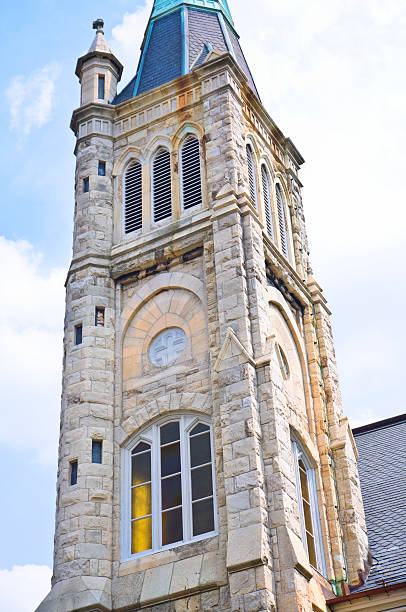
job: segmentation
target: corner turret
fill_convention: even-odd
[[[123,70],[123,66],[111,51],[105,38],[103,28],[104,22],[101,18],[93,22],[93,27],[96,31],[96,36],[87,54],[79,58],[76,69],[76,75],[78,76],[81,86],[81,105],[92,103],[110,104],[115,98],[117,91],[117,85],[121,78]]]

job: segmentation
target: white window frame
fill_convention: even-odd
[[[306,533],[306,528],[302,500],[302,492],[299,469],[299,460],[302,460],[306,467],[308,481],[311,511],[311,515],[316,555],[317,567],[313,568],[326,577],[327,575],[327,570],[323,543],[317,489],[317,484],[316,471],[313,465],[298,438],[292,433],[291,439],[294,462],[295,477],[299,512],[301,528],[301,538],[307,557],[309,558]]]
[[[202,159],[201,154],[201,148],[199,136],[193,132],[188,132],[182,141],[179,151],[180,178],[181,207],[182,213],[187,213],[191,210],[195,210],[201,208],[203,204],[203,183],[202,179],[203,175]],[[184,191],[183,160],[182,156],[184,147],[189,138],[191,137],[197,140],[199,148],[199,161],[200,181],[200,185],[201,203],[190,207],[186,209],[184,207]]]
[[[215,470],[214,439],[212,423],[209,418],[194,414],[169,415],[149,426],[127,442],[122,449],[122,480],[121,485],[122,489],[121,536],[121,562],[142,557],[213,537],[218,535],[218,521]],[[162,546],[161,496],[160,459],[160,427],[169,423],[178,421],[180,426],[181,468],[182,503],[183,532],[184,536],[182,541]],[[214,520],[214,531],[197,536],[193,536],[192,498],[192,488],[189,434],[198,423],[206,425],[210,428],[210,435],[211,443]],[[152,506],[152,548],[135,554],[131,554],[131,451],[141,442],[151,445],[151,484]]]

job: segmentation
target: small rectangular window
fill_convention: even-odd
[[[87,177],[83,179],[83,191],[84,193],[88,193],[89,191],[89,177]]]
[[[70,462],[70,485],[72,486],[77,484],[78,476],[78,462],[77,460]]]
[[[106,176],[106,162],[104,161],[99,161],[98,166],[98,175],[101,176]]]
[[[101,75],[99,75],[98,78],[98,99],[104,100],[105,96],[105,76]]]
[[[75,345],[79,345],[82,344],[83,338],[83,327],[80,323],[80,325],[75,326]]]
[[[97,464],[102,464],[102,445],[103,445],[102,441],[98,440],[92,440],[92,463]]]
[[[102,327],[104,327],[105,323],[105,308],[103,307],[96,307],[95,312],[95,326]]]

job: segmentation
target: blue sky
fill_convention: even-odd
[[[406,43],[404,38],[406,12],[403,0],[291,0],[230,0],[230,8],[265,106],[286,135],[291,137],[306,159],[301,178],[305,186],[303,194],[314,270],[334,313],[333,321],[345,411],[355,425],[405,412],[403,400],[403,357],[406,296],[403,262],[406,218],[403,180],[404,168]],[[77,58],[87,50],[92,40],[92,19],[104,17],[106,37],[126,69],[122,85],[134,74],[141,40],[151,4],[142,0],[95,1],[62,3],[50,0],[4,5],[0,33],[3,55],[0,123],[3,145],[0,151],[2,202],[0,209],[0,270],[2,277],[0,368],[1,417],[0,440],[0,475],[7,492],[0,513],[3,528],[0,552],[0,611],[30,612],[47,590],[52,556],[64,296],[63,285],[71,251],[74,167],[74,138],[69,128],[70,117],[79,100],[79,86],[74,72]],[[27,586],[23,595],[17,587],[24,581]]]

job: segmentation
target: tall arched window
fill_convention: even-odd
[[[264,164],[261,167],[261,172],[263,193],[266,225],[267,232],[272,241],[274,241],[274,233],[272,212],[271,201],[271,186],[269,174]]]
[[[142,165],[137,161],[132,161],[125,172],[124,187],[124,232],[127,234],[137,230],[142,229]]]
[[[297,493],[303,545],[307,553],[311,565],[321,573],[325,575],[326,571],[325,559],[321,534],[320,516],[318,507],[316,477],[315,471],[309,458],[296,438],[292,438],[292,449],[294,458]]]
[[[126,449],[123,461],[125,482],[123,484],[123,553],[125,557],[149,553],[208,537],[216,532],[216,518],[212,430],[209,422],[191,415],[183,415],[151,426],[142,432],[133,443]]]
[[[247,143],[246,149],[247,161],[249,182],[249,186],[250,194],[251,198],[254,203],[255,207],[257,207],[257,184],[256,179],[255,164],[251,145]]]
[[[279,228],[280,232],[281,248],[283,254],[289,259],[289,248],[288,235],[286,215],[284,198],[283,197],[280,185],[278,183],[276,186],[276,195],[278,216]]]
[[[182,198],[183,208],[186,209],[202,204],[201,170],[200,167],[200,150],[199,141],[196,136],[190,135],[184,141],[181,148],[181,171],[182,193]]]
[[[153,198],[153,217],[155,222],[171,217],[172,213],[172,192],[171,167],[170,154],[168,149],[160,148],[154,157],[153,162],[152,178]]]

